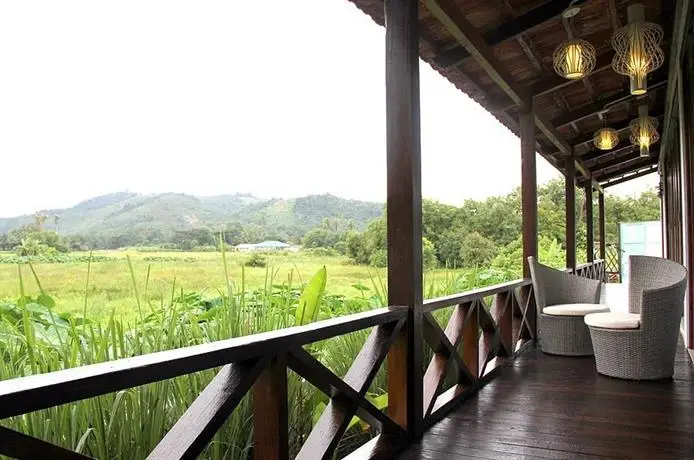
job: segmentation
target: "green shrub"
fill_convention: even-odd
[[[338,252],[334,249],[322,247],[317,247],[313,248],[305,249],[304,252],[311,255],[319,257],[333,257],[338,255]]]
[[[266,267],[267,263],[267,256],[260,253],[253,253],[248,260],[245,261],[244,265],[248,267]]]

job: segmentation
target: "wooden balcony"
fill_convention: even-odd
[[[583,276],[605,279],[603,260],[594,260],[593,200],[598,193],[598,255],[605,257],[604,189],[658,169],[661,174],[665,242],[664,255],[689,267],[689,293],[684,320],[686,345],[694,348],[694,161],[690,160],[694,151],[694,44],[690,35],[693,2],[646,0],[652,16],[666,26],[669,54],[667,67],[652,75],[647,98],[664,123],[659,155],[637,158],[634,149],[595,152],[589,144],[607,106],[611,106],[610,121],[624,130],[645,98],[630,96],[623,77],[610,71],[609,35],[625,20],[627,2],[591,1],[476,2],[463,0],[351,0],[385,27],[388,298],[389,307],[292,328],[0,382],[0,420],[217,367],[218,374],[148,455],[151,459],[196,458],[247,394],[253,409],[254,441],[249,455],[256,459],[331,459],[355,414],[379,433],[349,458],[443,459],[524,457],[555,458],[694,458],[694,383],[687,355],[682,348],[674,381],[629,383],[598,376],[592,359],[548,357],[535,350],[536,309],[526,264],[524,279],[424,302],[422,284],[422,228],[419,57],[423,58],[454,84],[479,102],[520,137],[523,260],[538,254],[537,152],[564,174],[566,187],[566,266]],[[585,12],[573,23],[578,32],[603,44],[596,71],[581,82],[542,75],[555,47],[571,33],[560,16],[565,7],[582,4]],[[288,444],[288,369],[327,395],[329,404],[295,453]],[[366,342],[344,377],[336,375],[307,350],[310,344],[370,328]],[[0,455],[30,459],[84,459],[90,457],[0,425]],[[576,267],[576,186],[585,194],[587,265]],[[370,383],[387,361],[388,408],[381,412],[366,396]],[[478,151],[465,151],[466,121],[461,119],[461,151],[476,156]],[[447,308],[452,312],[445,322],[439,313]],[[460,180],[479,171],[461,171]]]
[[[634,382],[608,378],[596,374],[594,358],[572,358],[547,355],[535,349],[527,351],[515,360],[504,365],[495,379],[424,434],[423,438],[407,450],[400,458],[404,460],[443,459],[449,460],[527,458],[570,459],[598,458],[659,459],[692,458],[694,451],[694,368],[681,342],[674,377],[672,381]]]

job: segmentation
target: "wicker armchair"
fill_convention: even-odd
[[[614,313],[590,315],[585,317],[585,322],[589,327],[595,352],[597,370],[600,374],[624,379],[647,380],[671,378],[674,370],[674,362],[677,346],[687,280],[686,268],[675,262],[662,258],[643,256],[630,256],[629,294],[629,313]]]
[[[593,356],[593,350],[590,334],[584,322],[584,315],[590,313],[610,311],[606,306],[598,305],[601,289],[601,282],[578,276],[540,264],[532,257],[528,258],[536,301],[540,345],[543,352],[550,354],[570,356]],[[559,309],[559,305],[574,307],[566,309]]]

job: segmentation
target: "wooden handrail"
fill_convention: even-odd
[[[266,355],[295,346],[300,346],[403,319],[407,313],[407,307],[389,307],[330,319],[302,326],[288,328],[139,356],[13,379],[0,382],[0,419],[59,405],[163,380],[235,362],[240,362]]]
[[[424,301],[424,311],[429,312],[452,305],[461,304],[476,299],[495,295],[502,292],[527,286],[531,284],[531,279],[521,279],[493,285],[488,287],[479,288],[457,294],[435,298]]]

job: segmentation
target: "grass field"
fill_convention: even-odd
[[[137,317],[137,304],[128,258],[132,265],[139,294],[143,300],[154,306],[167,303],[173,291],[198,292],[211,297],[217,296],[225,287],[225,273],[222,255],[217,252],[140,252],[136,250],[119,250],[115,251],[95,251],[92,257],[108,259],[92,262],[90,270],[87,262],[51,263],[32,263],[45,292],[54,298],[57,311],[83,315],[87,292],[87,318],[101,320],[115,313],[115,317],[128,321]],[[248,253],[227,253],[227,264],[230,281],[243,290],[263,288],[269,279],[274,284],[289,283],[298,287],[325,265],[328,273],[326,292],[351,297],[370,296],[376,293],[373,285],[380,286],[386,283],[386,270],[353,264],[345,256],[322,256],[303,252],[270,254],[266,268],[244,267],[243,263],[251,257]],[[425,273],[425,297],[461,291],[478,286],[493,284],[494,279],[480,279],[478,271],[439,269]],[[29,265],[0,263],[0,301],[16,301],[20,295],[19,270],[21,270],[26,295],[35,296],[40,292]],[[87,258],[89,253],[72,253],[70,256]],[[367,287],[368,291],[358,290],[355,286]],[[12,255],[0,252],[0,258]]]
[[[162,299],[170,299],[174,286],[178,290],[201,292],[213,296],[225,287],[225,274],[221,254],[216,252],[141,252],[131,250],[127,251],[95,251],[93,257],[104,256],[109,257],[109,261],[92,263],[88,291],[87,284],[88,264],[83,262],[75,263],[39,263],[33,264],[44,290],[54,298],[58,311],[83,314],[85,292],[88,292],[88,318],[105,318],[114,311],[125,320],[136,312],[135,295],[127,258],[130,257],[140,292],[145,300],[158,305]],[[289,253],[269,256],[268,268],[243,267],[243,263],[249,258],[249,254],[229,253],[227,257],[229,277],[233,283],[241,283],[243,270],[247,290],[263,287],[269,275],[273,277],[276,285],[288,281],[291,276],[295,285],[302,284],[322,266],[326,264],[328,272],[327,292],[352,296],[361,295],[360,291],[352,286],[358,283],[371,287],[373,278],[383,274],[383,270],[350,264],[346,257],[320,256],[302,253]],[[0,299],[15,301],[19,296],[19,277],[17,264],[0,264]],[[35,295],[39,290],[28,265],[21,265],[27,295]]]

